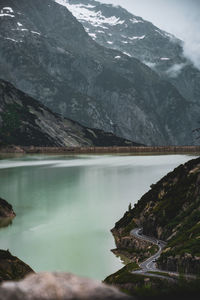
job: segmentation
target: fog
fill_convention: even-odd
[[[173,34],[184,41],[184,52],[187,57],[194,63],[194,65],[200,69],[200,0],[99,0],[100,2],[109,3],[122,6],[136,15],[143,17],[143,18],[152,22],[160,28]]]

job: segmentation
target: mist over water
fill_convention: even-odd
[[[36,271],[66,271],[93,278],[102,279],[122,267],[122,263],[109,250],[115,247],[110,230],[127,209],[130,202],[134,204],[145,192],[149,190],[149,186],[157,181],[164,175],[180,164],[185,162],[194,157],[185,155],[136,156],[110,155],[86,155],[66,156],[34,155],[15,158],[5,158],[0,160],[0,197],[4,198],[12,204],[17,215],[10,227],[0,230],[0,241],[1,249],[8,249],[15,255],[27,263]]]

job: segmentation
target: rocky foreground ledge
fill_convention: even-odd
[[[84,278],[67,273],[39,273],[27,276],[24,280],[17,282],[7,282],[3,283],[0,287],[0,300],[44,300],[105,300],[134,299],[118,291],[116,288],[108,286],[98,281],[93,280]]]

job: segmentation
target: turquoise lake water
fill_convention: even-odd
[[[105,155],[76,155],[72,156],[50,155],[24,155],[13,157],[0,157],[0,196],[12,204],[17,216],[9,227],[0,229],[0,248],[10,250],[12,254],[17,256],[28,264],[36,271],[65,271],[89,277],[103,280],[104,278],[122,267],[122,262],[111,253],[110,249],[116,248],[110,230],[128,208],[129,203],[135,204],[143,194],[148,191],[151,184],[157,181],[180,164],[185,162],[195,157],[187,155],[157,155],[153,156]]]

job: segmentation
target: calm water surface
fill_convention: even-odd
[[[109,250],[115,247],[110,230],[127,209],[130,202],[134,204],[148,190],[150,185],[180,164],[194,157],[185,155],[135,156],[100,155],[102,156],[87,155],[65,156],[36,155],[7,158],[0,157],[0,197],[4,198],[12,204],[17,215],[11,226],[0,230],[0,249],[7,249],[30,265],[36,271],[66,271],[93,278],[102,279],[122,267],[122,263]]]

